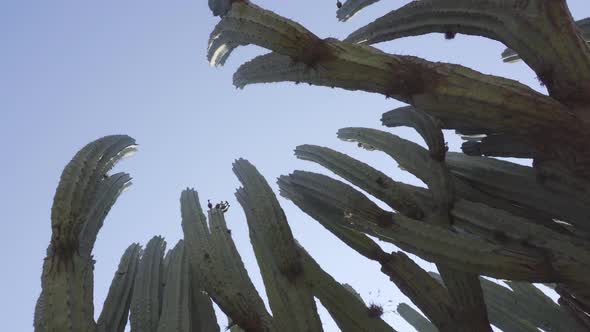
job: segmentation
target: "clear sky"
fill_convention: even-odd
[[[98,316],[121,254],[131,242],[145,243],[154,235],[165,235],[170,249],[182,236],[179,208],[180,191],[187,186],[196,188],[202,199],[227,200],[233,205],[227,216],[229,227],[252,279],[264,297],[261,279],[249,241],[244,216],[233,194],[238,183],[231,170],[231,162],[240,156],[250,160],[276,189],[276,177],[298,169],[328,172],[313,164],[295,159],[292,152],[296,145],[309,143],[327,146],[349,154],[377,167],[398,180],[417,183],[415,179],[398,169],[394,162],[381,153],[364,151],[350,143],[340,142],[335,135],[338,128],[350,126],[380,127],[380,114],[403,104],[379,95],[287,83],[251,86],[238,91],[231,84],[231,75],[241,63],[265,51],[253,46],[238,49],[222,69],[211,68],[206,61],[207,38],[218,19],[210,14],[206,1],[50,1],[4,0],[0,2],[0,147],[2,162],[0,177],[0,220],[2,224],[0,291],[0,313],[4,331],[32,331],[34,305],[40,290],[41,265],[50,236],[50,210],[55,189],[64,166],[83,145],[103,135],[124,133],[134,137],[140,145],[139,153],[116,168],[130,173],[134,177],[132,189],[121,196],[105,221],[95,246],[95,311]],[[378,265],[367,260],[341,244],[337,239],[287,201],[280,199],[295,236],[327,271],[340,281],[351,284],[367,302],[407,301],[379,270]],[[459,63],[484,72],[516,79],[542,92],[533,72],[523,64],[503,64],[499,58],[503,47],[499,42],[461,35],[449,42],[439,33],[427,36],[403,39],[378,46],[388,52],[414,55],[436,61]],[[298,21],[321,37],[345,37],[348,33],[407,1],[382,1],[359,14],[346,24],[335,19],[336,0],[260,1],[256,4]],[[568,4],[576,20],[590,15],[588,0],[570,0]],[[386,306],[385,319],[393,323],[398,331],[414,331],[393,312],[396,306]],[[402,136],[421,142],[411,130],[395,130]],[[322,314],[326,331],[337,331],[335,324]],[[457,138],[448,136],[451,150],[457,150],[460,144]],[[226,317],[220,317],[220,325],[224,326]]]

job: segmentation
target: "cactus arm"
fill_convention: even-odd
[[[190,292],[191,296],[190,309],[191,328],[190,332],[200,332],[204,331],[211,332],[219,332],[220,328],[218,324],[212,302],[208,295],[202,290],[200,285],[202,284],[199,278],[195,276],[195,273],[191,270],[190,274],[191,276],[191,283]]]
[[[337,18],[341,21],[345,22],[351,18],[357,13],[366,7],[375,3],[380,0],[347,0],[343,3],[342,7],[337,10]]]
[[[465,200],[461,200],[456,203],[452,213],[455,218],[465,220],[478,227],[496,233],[500,232],[508,240],[524,242],[529,246],[541,248],[551,253],[552,264],[564,274],[569,274],[571,280],[578,278],[578,282],[590,283],[590,252],[583,241],[570,235],[562,234],[531,222],[523,218],[517,217],[502,210],[492,208],[480,203],[473,203]]]
[[[575,22],[577,28],[579,33],[586,43],[590,43],[590,18],[584,18],[586,19],[579,20]],[[517,52],[509,48],[506,48],[501,55],[503,61],[508,63],[517,62],[521,59]]]
[[[525,218],[535,223],[561,233],[568,232],[563,226],[555,222],[550,214],[538,210],[532,207],[525,207],[514,204],[509,200],[488,194],[476,188],[466,181],[461,179],[456,176],[453,176],[453,185],[457,199],[465,199],[470,201],[483,203],[491,207],[503,210],[517,216]]]
[[[105,203],[100,199],[102,195],[109,195],[108,190],[111,183],[104,177],[114,164],[130,153],[134,152],[136,148],[135,141],[130,137],[122,135],[113,135],[104,137],[90,143],[78,152],[64,170],[54,198],[51,215],[52,225],[52,245],[57,255],[70,255],[72,251],[79,251],[78,238],[82,229],[96,208]],[[91,252],[83,252],[85,256]]]
[[[257,57],[241,66],[234,75],[234,83],[239,89],[249,84],[287,81],[308,83],[323,86],[379,93],[410,104],[448,124],[457,124],[461,123],[461,127],[477,127],[489,132],[527,133],[535,132],[541,128],[563,126],[572,130],[581,126],[575,124],[563,105],[517,82],[508,79],[482,74],[462,66],[442,63],[432,63],[415,57],[386,54],[372,47],[345,43],[332,39],[322,41],[331,52],[332,56],[318,61],[315,70],[310,70],[309,66],[303,63],[294,63],[290,56],[273,53]]]
[[[136,277],[134,283],[133,293],[131,301],[130,315],[131,331],[157,332],[162,300],[163,270],[163,262],[166,244],[165,240],[159,236],[155,236],[148,242],[139,262]]]
[[[537,210],[554,218],[566,221],[585,231],[590,230],[586,222],[589,218],[587,205],[590,200],[590,195],[567,185],[561,185],[561,188],[555,187],[549,190],[540,183],[532,168],[504,161],[488,158],[467,156],[456,153],[448,153],[446,162],[452,174],[456,177],[467,182],[472,186],[485,193],[533,210]]]
[[[231,8],[231,4],[235,1],[231,0],[208,0],[208,5],[214,16],[222,16],[226,14]]]
[[[114,276],[106,299],[105,300],[102,311],[97,322],[97,332],[123,332],[127,324],[134,283],[136,277],[140,256],[142,250],[140,244],[132,244],[126,250],[121,259],[117,270]]]
[[[305,60],[306,49],[309,44],[317,41],[318,37],[313,34],[296,22],[282,17],[270,11],[261,8],[251,3],[238,1],[233,3],[230,11],[221,20],[214,29],[210,36],[208,51],[208,59],[211,65],[218,65],[228,57],[228,53],[237,45],[255,44],[270,49],[276,49],[295,58]]]
[[[538,327],[548,332],[584,331],[584,328],[578,322],[566,313],[565,308],[557,304],[540,290],[540,289],[529,283],[506,281],[507,285],[513,290],[513,296],[516,300],[519,307],[521,307],[522,317],[527,317],[528,320]]]
[[[102,226],[107,215],[121,193],[125,191],[131,184],[131,177],[125,173],[116,173],[103,180],[92,207],[89,211],[87,220],[82,227],[80,232],[79,239],[80,252],[87,255],[90,255],[97,237],[99,231]]]
[[[46,332],[47,330],[44,314],[45,314],[45,301],[43,292],[42,291],[38,298],[35,306],[34,319],[34,324],[33,324],[35,332]]]
[[[396,160],[399,166],[411,173],[427,184],[437,205],[441,204],[446,206],[452,202],[453,197],[452,192],[452,188],[449,183],[450,178],[446,169],[443,164],[431,158],[429,152],[417,144],[401,138],[395,135],[374,129],[362,128],[343,128],[338,131],[338,136],[341,140],[358,142],[363,146],[367,146],[384,152],[395,160]]]
[[[316,204],[319,202],[312,200],[308,200],[305,195],[290,178],[290,176],[280,176],[278,182],[281,196],[290,200],[318,222],[325,228],[349,246],[360,254],[370,259],[378,261],[387,256],[379,246],[366,235],[345,225],[340,222],[341,217],[347,218],[337,213],[339,211],[327,210],[324,205]]]
[[[389,258],[382,263],[381,271],[385,273],[398,287],[438,328],[439,331],[444,332],[457,331],[459,326],[464,325],[463,321],[467,317],[459,317],[461,308],[455,305],[449,291],[435,280],[404,253],[400,251],[391,254]]]
[[[415,219],[422,219],[426,213],[431,208],[430,197],[430,193],[425,189],[399,182],[393,180],[383,173],[362,162],[350,157],[345,154],[323,147],[312,145],[302,145],[295,148],[295,155],[300,159],[316,162],[371,194],[399,212]]]
[[[43,267],[42,282],[45,324],[47,331],[94,331],[96,327],[94,320],[93,291],[93,274],[94,262],[91,256],[91,250],[106,213],[121,191],[112,189],[112,181],[103,178],[116,162],[135,150],[135,141],[130,137],[122,135],[115,135],[101,138],[88,144],[77,153],[63,171],[55,196],[51,214],[52,236]],[[120,175],[116,178],[122,179],[121,186],[125,187],[128,183],[126,175]]]
[[[397,312],[411,325],[419,332],[435,332],[439,331],[430,321],[423,316],[417,311],[408,305],[404,303],[400,303],[397,308]]]
[[[510,282],[509,285],[514,291],[482,278],[482,283],[491,318],[495,325],[505,330],[526,331],[526,326],[530,331],[535,331],[537,327],[549,332],[583,331],[577,322],[565,312],[563,308],[556,304],[539,290],[531,284],[527,283],[518,283]]]
[[[189,331],[190,327],[190,316],[189,309],[190,295],[189,286],[190,282],[189,278],[188,263],[186,259],[184,244],[181,239],[175,247],[171,250],[166,270],[166,281],[162,299],[162,307],[158,327],[158,332],[175,331]]]
[[[340,140],[354,142],[358,142],[360,146],[372,150],[376,149],[384,152],[395,160],[401,168],[411,173],[427,184],[429,187],[436,182],[436,174],[432,173],[437,171],[436,163],[430,158],[428,152],[416,143],[403,139],[395,135],[379,130],[367,128],[341,128],[337,134]]]
[[[587,95],[590,90],[590,50],[579,33],[564,0],[549,1],[543,0],[532,0],[524,2],[519,0],[506,1],[502,0],[423,0],[413,1],[352,33],[345,41],[373,43],[409,36],[420,35],[433,32],[450,33],[462,33],[487,37],[501,42],[517,52],[522,58],[537,74],[540,79],[548,88],[550,95],[559,100],[571,102],[572,98],[588,101],[585,97],[572,95],[572,91]]]
[[[229,233],[222,212],[215,209],[208,211],[210,227],[201,208],[197,192],[191,189],[182,191],[181,203],[182,226],[191,272],[198,275],[204,289],[209,295],[229,317],[245,330],[252,331],[274,331],[274,323],[246,272],[244,265]]]
[[[245,213],[250,231],[250,237],[262,275],[270,305],[277,328],[281,331],[322,331],[322,325],[318,315],[314,299],[310,289],[304,280],[301,260],[292,234],[285,215],[269,185],[252,164],[242,158],[233,163],[233,170],[244,187],[237,190],[236,196]]]
[[[533,144],[530,143],[528,138],[521,136],[517,136],[497,134],[498,135],[488,135],[480,140],[468,141],[463,143],[461,148],[463,152],[468,155],[477,156],[509,157],[518,158],[534,158],[537,154]]]
[[[371,317],[368,315],[367,308],[361,299],[354,294],[346,287],[335,280],[318,265],[313,259],[301,246],[299,250],[303,263],[305,279],[309,283],[314,294],[328,311],[340,329],[345,332],[367,332],[371,331],[388,332],[395,332],[395,330],[386,323],[379,317]]]
[[[383,125],[390,127],[407,126],[415,129],[426,142],[431,157],[438,161],[443,161],[446,153],[444,137],[441,129],[441,125],[440,121],[421,111],[410,106],[404,106],[383,114],[381,120]]]

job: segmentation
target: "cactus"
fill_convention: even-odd
[[[237,46],[255,44],[273,51],[241,66],[233,77],[237,87],[264,82],[292,81],[378,93],[410,104],[383,114],[382,123],[389,127],[407,126],[415,129],[426,142],[426,148],[384,131],[366,128],[343,128],[337,137],[371,151],[381,151],[426,184],[426,189],[396,181],[368,164],[328,148],[311,145],[297,146],[296,157],[320,164],[345,180],[299,170],[278,179],[279,192],[357,252],[381,265],[381,270],[422,312],[401,304],[397,311],[420,331],[491,331],[491,323],[507,331],[581,331],[590,329],[590,263],[588,218],[590,153],[586,143],[590,135],[586,113],[590,104],[590,49],[588,45],[588,18],[574,23],[564,1],[444,0],[414,1],[352,33],[346,40],[321,39],[301,25],[247,1],[209,0],[211,11],[222,18],[211,34],[207,56],[212,65],[222,65]],[[124,331],[129,317],[132,331],[219,331],[212,301],[229,317],[231,331],[323,331],[314,298],[320,301],[342,331],[395,331],[347,285],[337,282],[318,265],[293,237],[286,217],[268,183],[249,161],[238,159],[232,168],[243,186],[235,194],[245,212],[251,240],[269,300],[270,313],[250,279],[228,229],[222,209],[210,208],[205,213],[194,188],[181,192],[180,203],[184,239],[167,252],[164,238],[156,236],[144,247],[132,243],[122,257],[98,321],[94,322],[92,246],[109,210],[131,179],[126,173],[107,174],[117,161],[137,148],[132,137],[117,135],[101,138],[82,148],[65,168],[56,191],[51,214],[52,235],[43,266],[42,291],[35,308],[34,331]],[[461,66],[384,53],[368,44],[432,32],[472,34],[498,40],[510,47],[502,56],[506,62],[521,59],[531,67],[550,93],[547,97],[518,82],[477,72]],[[466,139],[462,153],[447,152],[442,129],[454,129]],[[339,8],[338,17],[344,21],[375,1],[348,0]],[[553,283],[560,299],[556,305],[530,283]],[[435,263],[440,275],[428,274],[403,251]],[[490,157],[533,158],[532,168]],[[402,250],[390,253],[383,251],[370,237],[394,244]],[[480,276],[509,280],[510,291]],[[381,209],[372,199],[382,200],[389,208]],[[343,181],[363,188],[369,197]]]
[[[490,331],[488,310],[479,275],[521,282],[556,283],[562,310],[573,316],[561,316],[566,327],[574,316],[582,326],[590,327],[587,314],[590,308],[588,239],[590,152],[586,143],[589,131],[586,113],[590,106],[590,54],[587,19],[574,22],[564,1],[426,0],[410,2],[352,33],[343,41],[330,38],[322,39],[297,23],[246,1],[228,2],[210,38],[208,57],[212,65],[223,65],[233,49],[241,45],[254,44],[272,51],[243,64],[234,74],[233,83],[239,89],[249,84],[289,81],[377,93],[410,104],[385,113],[381,122],[388,127],[406,126],[414,128],[426,142],[427,149],[389,133],[369,128],[343,128],[338,133],[339,139],[357,142],[359,147],[384,152],[427,185],[426,189],[398,182],[364,163],[325,147],[302,145],[294,151],[298,158],[318,163],[387,204],[392,210],[382,209],[367,196],[345,183],[320,174],[298,171],[278,179],[281,193],[348,245],[366,257],[380,263],[383,271],[414,303],[440,331]],[[430,62],[419,58],[384,53],[369,44],[438,31],[451,39],[457,32],[499,40],[509,47],[501,56],[506,63],[522,59],[538,76],[549,92],[548,97],[510,79],[483,74],[459,65]],[[400,252],[388,254],[381,251],[366,235],[373,236],[437,264],[443,281],[442,286]],[[448,153],[441,129],[454,129],[466,139],[461,153]],[[375,1],[350,0],[339,6],[337,17],[344,21]],[[532,168],[489,157],[533,158]],[[528,317],[522,323],[531,328],[542,327],[540,322]],[[516,326],[503,325],[509,330],[518,330]],[[527,299],[532,300],[536,295],[527,292]]]
[[[323,331],[322,325],[315,305],[314,296],[321,300],[343,331],[395,331],[380,318],[369,315],[365,304],[353,291],[336,281],[321,268],[293,237],[285,215],[269,185],[255,167],[241,158],[234,163],[234,171],[243,186],[235,193],[246,214],[250,234],[267,292],[272,314],[267,311],[261,298],[250,279],[227,227],[222,209],[210,208],[205,218],[196,190],[187,189],[182,192],[180,204],[184,237],[167,253],[165,239],[157,235],[151,239],[143,250],[139,244],[131,244],[123,255],[97,323],[84,309],[92,307],[92,270],[82,269],[81,262],[90,257],[93,241],[78,241],[71,254],[72,261],[53,267],[51,261],[59,258],[50,250],[44,266],[43,289],[35,310],[35,331],[124,331],[130,315],[130,331],[152,331],[156,332],[179,331],[219,331],[211,299],[231,318],[229,329],[233,331]],[[97,168],[91,164],[87,166],[84,161],[119,157],[135,143],[130,137],[107,136],[91,143],[77,154],[65,170],[58,188],[67,187],[73,177],[77,182],[93,184],[96,189],[90,193],[80,189],[82,194],[95,195],[87,200],[87,204],[101,207],[100,221],[89,217],[82,220],[93,225],[91,233],[83,231],[91,228],[84,224],[73,229],[86,236],[90,234],[95,239],[108,209],[105,200],[112,206],[121,189],[129,185],[129,176],[125,174],[102,176],[87,171],[84,176],[72,177],[71,164]],[[68,296],[74,296],[76,303],[84,303],[87,307],[80,308],[69,306],[69,311],[57,312],[54,303],[64,306],[71,304]],[[95,146],[104,146],[107,141],[110,155]],[[74,287],[82,287],[82,292],[70,294]],[[82,255],[77,254],[81,248],[90,248]],[[112,186],[114,180],[118,185],[116,191]],[[112,166],[115,160],[105,159]],[[67,205],[61,200],[55,204]],[[80,280],[72,279],[80,274]]]

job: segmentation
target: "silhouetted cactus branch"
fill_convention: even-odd
[[[119,265],[112,282],[100,316],[97,322],[97,332],[123,332],[127,324],[134,286],[135,279],[138,272],[138,267],[142,250],[140,244],[132,244],[127,248],[120,261]]]
[[[322,327],[311,291],[303,276],[304,271],[299,253],[285,215],[269,185],[249,161],[241,159],[234,163],[233,170],[244,187],[237,190],[236,196],[245,213],[250,231],[250,237],[264,281],[266,291],[273,314],[276,328],[281,331],[321,331]]]

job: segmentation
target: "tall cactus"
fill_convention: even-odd
[[[337,136],[372,151],[382,151],[426,184],[426,189],[399,182],[361,161],[325,147],[304,144],[295,150],[296,157],[320,164],[372,196],[365,195],[346,182],[300,170],[278,179],[280,192],[354,250],[381,265],[381,270],[423,313],[403,304],[397,311],[420,331],[491,331],[490,322],[506,331],[581,331],[590,329],[590,241],[588,219],[590,164],[588,116],[590,105],[590,54],[587,19],[574,23],[564,0],[476,0],[427,0],[411,2],[351,34],[346,40],[321,39],[297,23],[246,1],[209,0],[210,9],[222,19],[211,34],[208,53],[211,64],[222,65],[236,47],[253,43],[273,51],[242,65],[233,78],[237,87],[260,82],[293,81],[379,93],[411,104],[383,114],[382,122],[387,127],[412,126],[425,140],[427,149],[380,129],[343,128]],[[43,267],[42,290],[34,312],[35,331],[124,331],[130,315],[131,331],[219,331],[212,301],[230,318],[232,331],[323,331],[314,298],[318,298],[342,331],[395,331],[348,286],[338,282],[325,272],[293,237],[285,215],[269,185],[249,161],[238,159],[233,168],[242,185],[236,195],[245,212],[250,236],[268,296],[270,313],[249,277],[226,224],[223,209],[211,207],[204,213],[196,190],[183,190],[180,201],[184,239],[166,254],[164,238],[156,236],[144,248],[134,243],[123,254],[98,321],[94,322],[92,248],[105,217],[121,192],[130,184],[129,174],[108,174],[116,162],[136,149],[135,141],[128,136],[116,135],[99,139],[82,148],[65,168],[55,195],[51,216],[52,234]],[[473,34],[501,41],[511,48],[502,54],[505,61],[525,60],[549,90],[547,97],[517,82],[480,73],[458,65],[435,63],[413,57],[388,54],[366,44],[432,32]],[[467,139],[462,153],[448,153],[441,129],[454,129]],[[375,1],[348,0],[339,8],[338,17],[344,21]],[[556,305],[530,283],[553,283],[561,299]],[[407,256],[404,250],[436,264],[441,275],[429,274]],[[532,168],[490,157],[533,158]],[[397,245],[401,250],[387,254],[369,236]],[[480,276],[506,279],[511,291]],[[382,200],[389,208],[381,209],[372,199]]]

